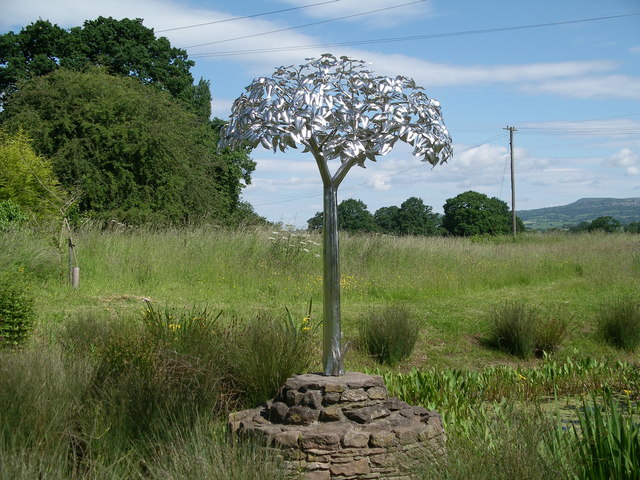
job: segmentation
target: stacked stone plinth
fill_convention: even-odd
[[[348,373],[339,377],[310,374],[294,376],[285,383],[276,398],[257,408],[232,413],[229,417],[229,425],[232,435],[258,437],[283,454],[286,460],[285,464],[293,476],[301,474],[305,480],[410,479],[410,464],[426,455],[439,456],[444,454],[445,437],[440,414],[418,406],[412,406],[394,397],[389,397],[381,376],[356,373]]]

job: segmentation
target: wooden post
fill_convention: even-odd
[[[68,238],[68,271],[69,283],[73,285],[73,251],[74,245],[71,238]]]
[[[72,279],[71,284],[73,288],[77,288],[79,287],[80,275],[80,268],[78,267],[73,267],[72,272]]]

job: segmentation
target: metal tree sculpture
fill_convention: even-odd
[[[233,104],[231,117],[220,141],[222,146],[258,145],[283,151],[301,145],[314,156],[322,178],[324,214],[323,225],[323,287],[324,291],[323,322],[323,367],[325,375],[343,375],[343,352],[341,348],[340,288],[337,218],[337,189],[354,164],[363,167],[366,160],[376,161],[376,157],[389,153],[397,141],[401,140],[413,146],[413,155],[433,165],[446,161],[451,155],[451,139],[443,122],[438,101],[429,98],[412,79],[400,76],[393,78],[372,75],[363,61],[326,54],[317,59],[308,59],[308,64],[278,68],[270,78],[258,77]],[[328,161],[339,158],[341,163],[334,173],[329,170]]]

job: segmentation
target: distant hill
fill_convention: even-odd
[[[625,224],[635,221],[640,221],[640,197],[622,199],[614,198],[584,198],[567,205],[529,210],[518,211],[517,215],[522,219],[527,228],[535,230],[544,230],[552,228],[560,228],[578,224],[584,221],[590,222],[599,217],[610,216]]]

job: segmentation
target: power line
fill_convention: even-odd
[[[283,9],[261,13],[243,16],[208,22],[159,30],[156,30],[156,33],[160,33],[204,26],[241,20],[265,16],[292,11],[299,10],[321,5],[338,2],[342,0],[329,0],[327,1],[320,2],[302,6]]]
[[[371,14],[389,10],[399,8],[418,3],[421,3],[427,0],[415,0],[413,1],[393,6],[381,8],[364,12],[334,18],[310,23],[301,25],[283,28],[265,32],[227,39],[209,42],[183,47],[183,48],[187,49],[239,40],[260,36],[303,28],[337,21]]]
[[[485,34],[530,29],[544,28],[548,27],[608,20],[640,15],[640,11],[626,14],[563,21],[495,28],[469,30],[461,31],[399,37],[393,37],[319,44],[278,47],[258,49],[252,49],[190,54],[192,58],[216,57],[242,55],[280,52],[333,47],[340,46],[353,46],[432,39],[441,38]],[[212,43],[201,44],[196,46],[201,46],[219,42],[210,42]],[[291,29],[304,27],[304,25],[296,27],[291,27]],[[334,21],[340,19],[334,19],[326,21]],[[274,33],[275,31],[263,33]],[[184,48],[193,48],[194,46]],[[356,15],[364,15],[365,13]]]

